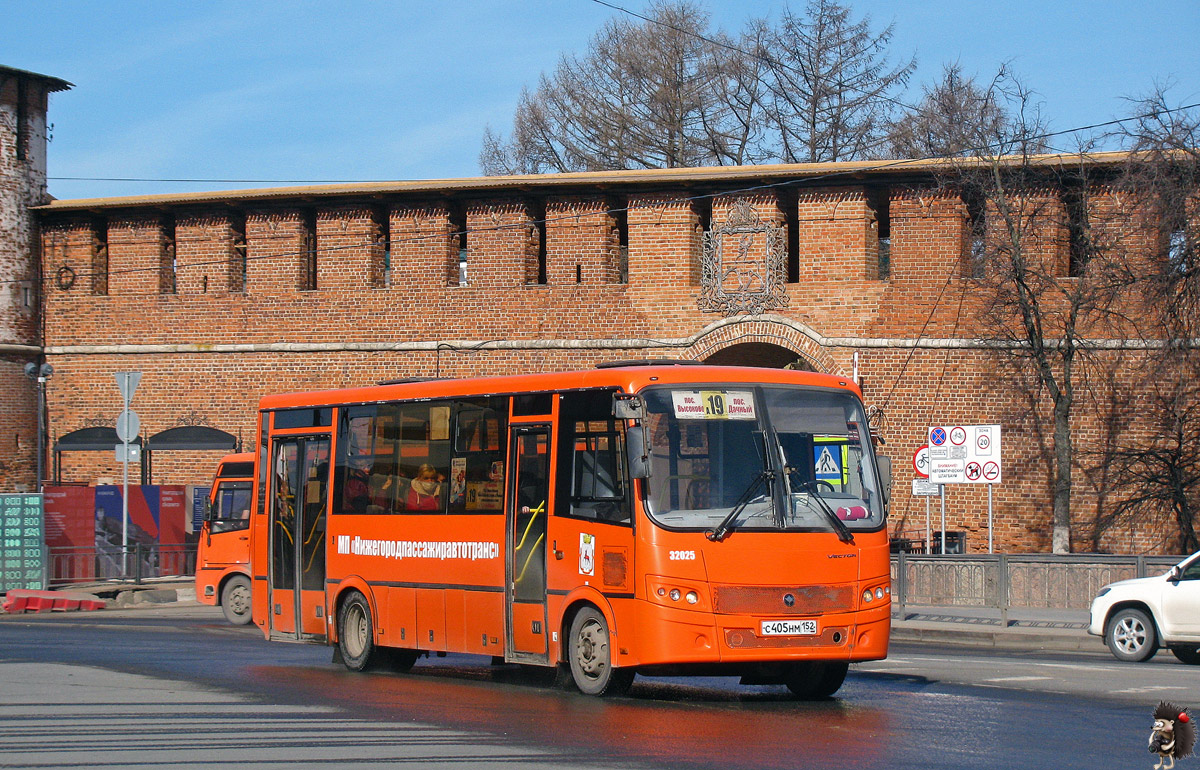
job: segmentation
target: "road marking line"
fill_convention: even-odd
[[[983,681],[994,682],[1013,682],[1044,681],[1052,679],[1052,677],[1044,676],[1017,676],[1013,677],[1003,677],[989,678]]]

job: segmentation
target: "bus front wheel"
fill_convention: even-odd
[[[344,665],[351,670],[362,671],[372,668],[378,659],[378,650],[373,639],[373,626],[369,604],[361,593],[355,591],[350,593],[340,607],[338,615],[338,644]]]
[[[252,618],[251,605],[251,586],[248,578],[240,574],[229,579],[221,591],[221,607],[226,620],[233,625],[244,625],[250,622]]]
[[[792,693],[802,699],[811,699],[828,698],[838,691],[842,685],[848,671],[848,662],[808,662],[793,664],[786,675],[785,684]]]
[[[593,607],[585,607],[573,618],[569,636],[569,664],[573,680],[581,693],[597,696],[615,696],[627,692],[633,681],[635,674],[630,668],[614,668],[611,662],[610,635],[604,615]]]

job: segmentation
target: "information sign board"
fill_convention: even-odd
[[[1002,479],[1001,427],[997,425],[944,425],[929,427],[929,459],[937,474],[931,469],[930,480],[951,484],[999,484]]]
[[[44,588],[45,564],[43,502],[42,494],[0,494],[0,591],[19,589],[40,590]]]
[[[912,479],[912,492],[913,496],[939,496],[941,493],[942,485],[927,480],[923,478]]]
[[[190,532],[200,532],[202,527],[208,505],[211,487],[205,486],[194,486],[189,488],[191,495],[191,509],[192,511]]]

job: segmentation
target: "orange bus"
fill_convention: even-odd
[[[197,550],[196,595],[200,602],[212,605],[219,604],[227,620],[237,626],[251,622],[250,541],[250,515],[254,473],[254,453],[229,454],[221,460],[212,487]]]
[[[882,659],[887,653],[890,623],[890,586],[885,494],[891,465],[876,458],[858,387],[846,378],[789,370],[630,362],[587,371],[474,379],[403,382],[355,389],[268,396],[260,401],[258,465],[253,516],[253,617],[268,639],[336,645],[335,656],[354,671],[385,663],[405,671],[422,655],[460,652],[568,671],[580,691],[597,696],[627,690],[635,675],[737,674],[746,683],[782,683],[801,697],[829,696],[842,685],[849,662]]]

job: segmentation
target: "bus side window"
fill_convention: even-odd
[[[450,464],[448,499],[449,510],[453,513],[502,513],[507,425],[508,397],[490,397],[457,402],[454,406],[455,421],[454,444]]]
[[[616,523],[630,523],[631,514],[624,442],[624,421],[612,417],[612,390],[563,393],[560,408],[560,436],[559,441],[560,473],[559,477],[560,489],[570,488],[568,505],[556,508],[573,517]]]

